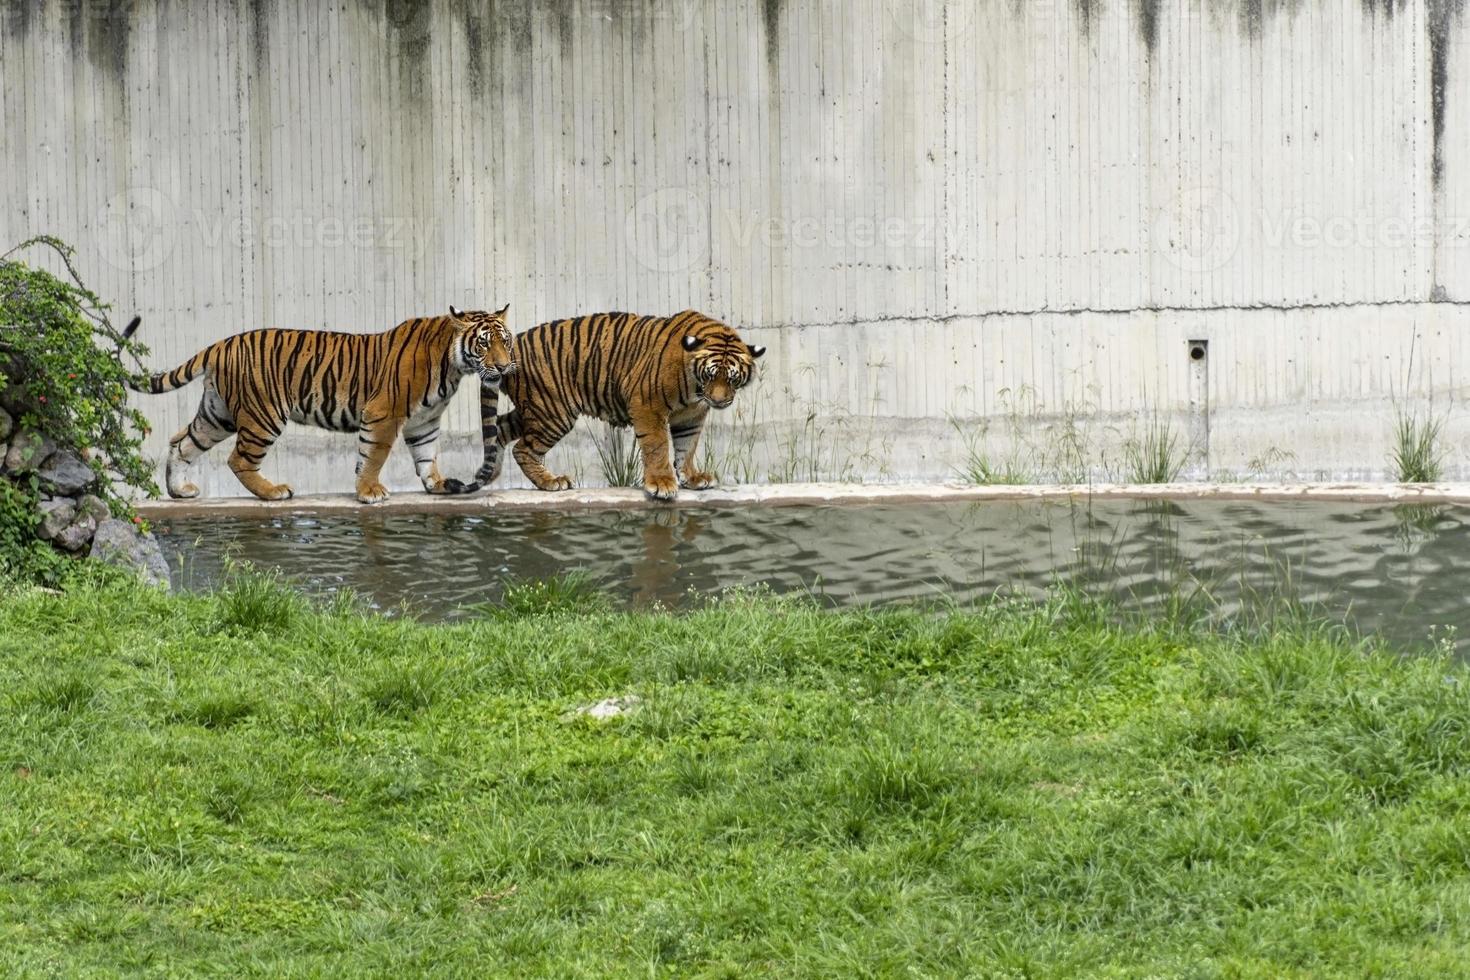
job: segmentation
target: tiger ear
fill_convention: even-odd
[[[693,335],[685,335],[682,340],[682,346],[685,351],[693,351],[697,349],[702,345],[703,341],[699,338]]]
[[[508,303],[498,311],[497,310],[496,316],[503,317],[508,311],[510,304]]]
[[[449,311],[451,316],[457,319],[462,317],[462,312],[451,303],[449,306]]]
[[[748,345],[749,351],[752,358],[759,359],[766,351],[766,347],[762,345]]]

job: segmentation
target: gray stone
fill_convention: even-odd
[[[86,494],[77,503],[77,513],[89,516],[97,523],[111,516],[110,508],[106,502],[96,495]]]
[[[14,420],[12,416],[2,408],[0,408],[0,443],[3,443],[9,436],[14,429]]]
[[[77,506],[71,499],[64,497],[43,499],[38,505],[41,521],[38,530],[39,535],[46,540],[52,540],[71,524],[77,512]]]
[[[55,451],[55,444],[43,434],[29,431],[22,431],[11,439],[3,467],[11,473],[21,474],[36,471]]]
[[[41,480],[62,494],[74,495],[92,485],[97,479],[95,472],[79,455],[70,450],[61,450],[54,453],[37,472]]]
[[[83,551],[92,540],[97,529],[97,522],[89,516],[82,515],[78,517],[69,525],[54,537],[54,543],[65,550],[75,553]]]
[[[169,569],[161,548],[152,534],[143,534],[130,522],[108,517],[99,523],[92,541],[90,556],[124,568],[134,569],[148,584],[170,585]]]

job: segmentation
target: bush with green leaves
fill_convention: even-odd
[[[73,250],[58,239],[46,236],[29,239],[0,256],[0,405],[13,417],[15,430],[42,433],[58,446],[76,449],[99,477],[99,493],[117,514],[130,514],[126,491],[130,488],[156,495],[151,465],[141,454],[142,443],[150,428],[143,414],[127,405],[126,382],[147,348],[123,338],[108,318],[108,306],[81,281],[72,260]],[[29,578],[50,579],[57,577],[60,559],[36,539],[37,507],[42,487],[36,474],[0,478],[0,569]],[[24,263],[20,255],[50,250],[65,269],[66,279]]]

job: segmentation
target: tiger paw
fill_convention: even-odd
[[[678,485],[675,479],[671,477],[652,477],[645,480],[644,487],[646,493],[652,500],[671,501],[677,499]]]
[[[681,475],[680,484],[683,488],[694,490],[702,490],[714,487],[719,483],[716,475],[708,472],[696,471]]]
[[[290,499],[294,496],[294,489],[288,484],[275,484],[260,495],[261,499],[270,501],[274,501]]]
[[[199,496],[200,490],[198,486],[192,483],[186,483],[176,487],[167,487],[169,496],[175,499],[191,499]]]
[[[385,487],[379,482],[360,484],[357,489],[357,498],[361,503],[368,504],[378,503],[386,499],[389,494]]]
[[[573,484],[570,478],[565,476],[554,476],[546,480],[543,484],[539,485],[538,489],[545,491],[564,491],[573,489]]]

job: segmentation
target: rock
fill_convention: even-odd
[[[76,494],[93,484],[97,478],[95,473],[87,463],[83,461],[79,455],[70,450],[59,450],[53,454],[37,472],[41,480],[55,489],[58,493],[70,495]]]
[[[153,534],[141,534],[134,525],[126,521],[109,517],[98,523],[92,542],[90,556],[105,562],[136,571],[146,583],[169,586],[170,582],[169,570],[161,548]]]
[[[67,551],[75,553],[83,551],[92,540],[97,529],[97,522],[90,516],[83,515],[78,517],[69,525],[54,537],[53,543]]]
[[[630,694],[625,696],[605,699],[595,704],[580,706],[574,709],[564,717],[568,720],[580,716],[586,716],[598,720],[605,720],[623,715],[635,709],[642,703],[642,699],[637,695]]]
[[[106,502],[96,495],[87,494],[78,501],[76,509],[78,514],[90,516],[97,524],[111,516],[110,508]]]
[[[0,443],[3,443],[9,436],[14,429],[14,420],[12,416],[2,408],[0,408]]]
[[[71,524],[77,512],[77,506],[71,499],[64,497],[43,499],[38,505],[41,521],[38,530],[39,535],[46,540],[52,540]]]
[[[11,473],[27,473],[37,470],[55,451],[55,444],[43,434],[29,431],[23,431],[12,437],[3,467]]]

